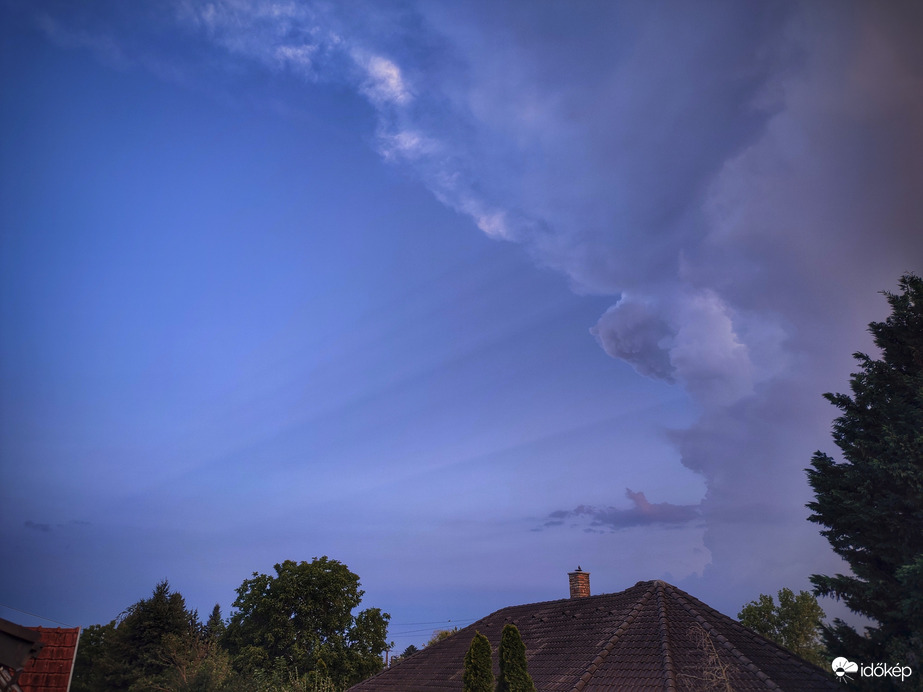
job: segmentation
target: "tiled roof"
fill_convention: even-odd
[[[539,692],[582,692],[628,690],[696,690],[707,689],[811,691],[838,689],[832,674],[815,667],[675,587],[662,581],[647,581],[618,593],[506,607],[401,661],[385,671],[351,688],[353,692],[461,691],[464,655],[476,631],[488,637],[493,649],[494,674],[498,674],[497,649],[504,624],[516,624],[526,645],[528,668]]]
[[[23,692],[67,692],[69,685],[80,632],[79,628],[53,628],[35,627],[29,628],[40,633],[43,646],[39,654],[25,665],[18,681],[19,686]]]

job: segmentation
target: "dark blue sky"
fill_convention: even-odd
[[[18,565],[0,576],[0,604],[69,624],[106,623],[165,577],[203,613],[218,601],[226,611],[242,579],[279,561],[329,555],[360,574],[368,603],[392,612],[397,648],[427,640],[435,622],[473,620],[500,606],[566,596],[565,574],[579,563],[592,574],[594,592],[621,590],[641,579],[666,578],[731,615],[761,592],[806,588],[809,574],[841,568],[806,517],[805,467],[817,447],[829,451],[832,410],[820,393],[847,389],[851,352],[871,347],[864,325],[887,314],[880,292],[923,264],[923,64],[921,11],[909,3],[509,3],[322,3],[249,0],[73,3],[1,2],[0,182],[0,445],[3,543]]]

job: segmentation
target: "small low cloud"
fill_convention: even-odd
[[[28,529],[44,532],[51,532],[52,528],[50,524],[44,523],[40,523],[29,520],[24,522],[24,527]]]
[[[91,522],[82,520],[71,519],[64,523],[59,523],[53,526],[49,523],[37,522],[30,520],[24,521],[23,526],[25,529],[47,533],[60,529],[91,526]]]
[[[378,150],[385,159],[390,161],[402,159],[407,160],[414,160],[426,155],[431,155],[439,150],[438,143],[415,131],[400,131],[396,132],[380,132],[378,138]]]
[[[481,215],[476,217],[476,223],[479,229],[493,239],[509,239],[511,235],[506,220],[506,214],[503,212],[495,212],[493,213]]]
[[[361,86],[362,91],[372,103],[378,106],[389,104],[403,104],[411,100],[411,94],[400,69],[395,63],[388,59],[377,55],[366,55],[361,51],[353,51],[353,60],[365,71],[366,79]]]
[[[316,45],[305,44],[301,45],[288,45],[278,46],[275,50],[275,56],[281,66],[288,66],[297,72],[307,75],[313,75],[313,63],[314,57],[318,50]]]
[[[609,308],[590,331],[605,351],[614,358],[628,362],[641,374],[671,383],[675,382],[675,368],[670,359],[670,348],[674,333],[673,329],[650,303],[624,295],[618,303]]]
[[[542,527],[547,528],[560,526],[570,521],[574,527],[581,527],[586,531],[611,531],[638,526],[645,526],[657,524],[672,525],[686,524],[701,519],[701,514],[698,505],[677,505],[669,503],[650,503],[642,492],[636,492],[626,488],[626,496],[634,505],[626,509],[581,505],[572,510],[558,510],[551,513]]]
[[[687,288],[665,298],[640,298],[625,295],[603,315],[590,331],[608,355],[628,362],[641,374],[671,383],[679,381],[694,399],[707,405],[729,405],[753,392],[753,376],[749,348],[740,339],[731,309],[715,292],[707,289],[695,291]]]

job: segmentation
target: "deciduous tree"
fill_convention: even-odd
[[[761,594],[758,599],[745,605],[738,615],[739,621],[747,627],[788,649],[797,655],[819,666],[826,667],[830,660],[827,656],[820,638],[822,622],[825,615],[815,596],[806,591],[802,591],[796,596],[789,588],[783,588],[778,593],[778,605],[771,595]]]
[[[451,636],[457,632],[458,628],[456,627],[452,629],[446,629],[434,630],[432,637],[428,641],[425,646],[429,646],[433,644],[443,640]]]
[[[923,671],[923,511],[923,279],[909,273],[900,279],[900,293],[886,295],[892,314],[883,322],[872,322],[868,328],[882,354],[877,359],[861,353],[854,354],[860,370],[851,377],[852,394],[824,394],[842,413],[834,423],[833,437],[843,456],[839,461],[819,451],[815,453],[807,473],[816,498],[809,504],[811,521],[820,524],[834,551],[848,562],[852,575],[812,575],[816,594],[841,598],[850,609],[875,621],[864,637],[838,619],[824,634],[829,652],[860,660],[901,662]]]
[[[386,647],[387,622],[391,616],[374,607],[352,615],[365,593],[359,589],[359,578],[341,563],[325,556],[309,562],[286,561],[275,565],[275,576],[255,573],[238,588],[225,640],[239,668],[245,671],[274,669],[279,660],[298,674],[310,673],[324,667],[336,685],[346,687],[379,671],[383,664],[381,655]]]

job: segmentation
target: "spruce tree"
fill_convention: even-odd
[[[851,610],[875,621],[864,637],[838,619],[824,631],[827,648],[832,655],[843,655],[857,661],[903,663],[923,673],[923,533],[923,279],[910,273],[900,278],[900,294],[885,293],[892,313],[884,322],[872,322],[868,328],[882,354],[877,360],[859,352],[854,355],[861,369],[851,377],[852,395],[824,394],[842,413],[833,426],[833,438],[844,458],[840,462],[819,451],[815,453],[807,473],[817,499],[807,505],[814,512],[808,519],[825,527],[821,532],[850,567],[852,575],[811,576],[817,594],[842,599]]]
[[[502,631],[499,649],[499,668],[500,672],[496,692],[535,692],[535,686],[527,670],[526,650],[517,627],[511,624],[506,624]]]
[[[491,653],[491,645],[486,636],[476,633],[472,640],[464,660],[463,688],[464,692],[494,692],[494,678],[492,670]]]
[[[103,689],[107,692],[124,692],[142,689],[151,681],[165,679],[180,662],[175,653],[193,651],[199,639],[200,625],[197,612],[188,610],[182,595],[172,590],[165,579],[156,585],[151,596],[130,606],[121,614],[120,619],[105,626],[94,626],[87,629],[87,636],[81,638],[74,669],[73,690],[92,692]]]
[[[216,604],[213,609],[211,614],[204,627],[204,636],[211,642],[219,642],[225,634],[226,626],[221,614],[220,605]]]

